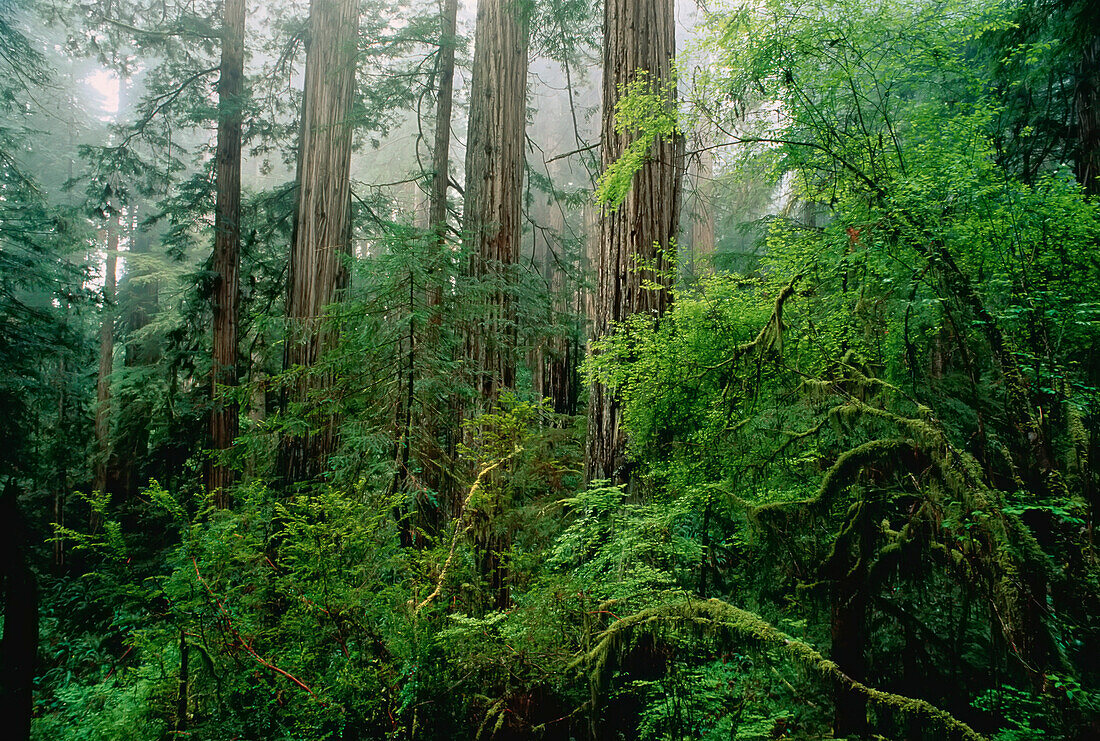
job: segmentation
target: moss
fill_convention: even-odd
[[[595,685],[604,689],[625,649],[639,632],[653,632],[663,627],[679,627],[693,632],[701,637],[724,645],[754,643],[764,648],[775,649],[815,671],[823,678],[859,692],[881,707],[909,716],[919,716],[943,729],[948,737],[980,741],[986,738],[950,714],[926,701],[876,689],[851,678],[834,662],[825,657],[809,644],[785,634],[756,614],[716,599],[698,600],[689,598],[652,607],[616,621],[600,637],[595,647],[574,662],[574,667],[583,663]]]
[[[873,440],[844,452],[825,474],[815,495],[809,498],[792,502],[774,502],[759,506],[750,511],[750,516],[755,520],[762,523],[775,522],[782,513],[793,508],[804,508],[818,514],[826,513],[838,496],[863,468],[872,463],[886,459],[902,450],[913,448],[913,442],[907,439],[895,438]]]

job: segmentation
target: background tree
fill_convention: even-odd
[[[335,336],[324,325],[324,312],[346,282],[345,256],[349,253],[351,235],[350,172],[352,137],[352,104],[354,99],[359,6],[357,0],[313,1],[310,7],[309,36],[298,149],[296,209],[291,250],[287,305],[287,333],[283,365],[298,374],[286,392],[287,402],[301,406],[319,403],[316,391],[325,387],[325,380],[310,372],[325,351],[332,348]],[[282,443],[280,470],[287,483],[313,480],[321,472],[335,442],[335,425],[331,419],[320,422],[320,428],[301,434],[291,430]],[[323,404],[317,420],[330,413]]]
[[[216,162],[215,238],[213,268],[216,273],[213,302],[213,329],[211,435],[215,455],[230,448],[238,433],[239,406],[233,396],[237,381],[238,332],[241,220],[241,132],[243,117],[245,14],[245,0],[228,0],[225,4],[220,68]],[[222,506],[229,504],[226,488],[232,481],[231,470],[222,459],[215,458],[209,469],[207,489],[217,495]]]
[[[527,4],[479,0],[471,85],[462,229],[472,260],[472,275],[481,281],[485,295],[485,313],[470,337],[470,355],[482,404],[491,405],[503,390],[515,388],[516,344],[517,330],[513,291],[515,270],[522,233],[521,211],[525,155],[526,101],[529,31]]]

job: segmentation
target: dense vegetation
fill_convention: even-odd
[[[0,540],[3,586],[0,703],[12,739],[693,738],[1088,739],[1100,732],[1100,560],[1094,533],[1100,498],[1100,9],[1086,0],[811,0],[675,4],[670,0],[411,1],[407,0],[16,0],[0,4]]]

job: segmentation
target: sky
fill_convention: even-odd
[[[119,78],[114,72],[104,69],[100,69],[83,78],[83,82],[96,93],[96,101],[101,111],[100,119],[105,120],[113,120],[118,113],[119,99]]]

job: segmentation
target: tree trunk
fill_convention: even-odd
[[[463,231],[471,250],[472,272],[486,295],[483,320],[470,339],[470,357],[483,404],[490,406],[502,391],[515,386],[516,327],[511,282],[522,236],[521,207],[525,156],[526,92],[529,26],[526,3],[479,0],[478,5],[467,149]]]
[[[110,379],[113,369],[113,345],[116,309],[116,277],[121,215],[116,192],[108,184],[107,207],[107,248],[105,261],[103,295],[103,314],[100,331],[100,348],[97,381],[97,401],[94,426],[97,448],[95,471],[94,490],[102,492],[108,489],[108,469],[110,453]]]
[[[341,258],[350,249],[350,167],[352,136],[351,107],[354,98],[358,25],[358,0],[312,0],[299,144],[297,174],[298,192],[291,251],[284,367],[300,373],[286,392],[286,402],[306,407],[325,382],[311,370],[334,342],[334,333],[323,326],[324,308],[337,298],[338,291],[348,280]],[[280,446],[280,472],[286,484],[318,478],[335,442],[336,423],[331,409],[315,410],[308,433],[302,436],[285,435]]]
[[[156,312],[158,297],[156,270],[147,263],[154,239],[149,231],[139,228],[138,221],[143,205],[131,198],[128,205],[128,257],[126,273],[118,281],[119,333],[126,337],[123,363],[126,368],[149,368],[160,359],[160,350],[156,339],[141,336],[141,330],[147,326]],[[153,413],[152,398],[138,386],[125,384],[113,404],[119,411],[112,455],[113,465],[109,477],[120,499],[131,500],[136,497],[143,482],[142,464],[148,460],[148,444]]]
[[[529,21],[527,3],[498,0],[479,0],[472,76],[464,196],[463,236],[469,246],[471,272],[482,300],[479,320],[468,338],[468,355],[482,409],[492,407],[502,392],[515,386],[517,332],[513,290],[514,271],[519,255],[522,232],[521,214],[525,157],[526,91],[528,57]],[[493,520],[483,511],[477,516],[487,519],[487,527],[474,535],[474,548],[485,556],[480,562],[482,576],[488,579],[497,607],[509,604],[507,580],[500,556],[508,549],[508,535],[493,531]]]
[[[694,190],[691,243],[692,248],[691,263],[691,273],[693,278],[713,272],[713,259],[715,248],[715,225],[713,205],[713,154],[710,150],[700,152],[694,168]]]
[[[3,590],[3,634],[0,643],[0,713],[3,717],[6,738],[18,740],[29,739],[33,707],[33,688],[39,635],[38,620],[38,590],[36,577],[30,566],[29,559],[26,526],[18,508],[15,486],[9,482],[0,498],[0,571]]]
[[[454,64],[456,39],[457,0],[446,0],[441,18],[440,54],[436,103],[433,160],[433,171],[429,207],[429,226],[437,235],[439,242],[443,242],[447,219],[447,201],[450,135],[453,95]],[[438,281],[433,287],[428,299],[431,305],[441,304],[442,282]]]
[[[669,307],[673,240],[677,233],[680,203],[682,139],[655,142],[648,162],[634,175],[631,188],[622,206],[602,217],[594,333],[596,339],[612,332],[615,324],[638,312],[658,317]],[[604,20],[602,159],[605,168],[621,156],[633,137],[628,133],[618,134],[615,129],[615,111],[621,87],[636,78],[639,70],[646,71],[654,87],[672,84],[671,67],[675,52],[674,0],[606,0]],[[619,400],[598,382],[591,387],[586,448],[586,479],[610,479],[623,484],[629,480],[625,435],[620,422]],[[657,271],[637,269],[637,258],[653,265]],[[653,291],[644,287],[651,280],[663,287]]]
[[[444,284],[448,284],[451,273],[451,254],[446,245],[450,134],[452,113],[457,0],[446,0],[441,18],[441,29],[431,187],[429,205],[429,228],[434,236],[431,254],[432,265],[427,293],[429,320],[426,330],[425,347],[432,351],[440,350]],[[434,534],[442,527],[443,507],[452,502],[451,512],[457,509],[453,464],[456,453],[457,437],[458,401],[452,398],[435,411],[429,403],[420,406],[425,417],[425,444],[421,457],[425,490],[435,493],[435,497],[420,496],[417,502],[417,524],[423,532]]]
[[[1075,95],[1075,103],[1078,127],[1076,168],[1078,180],[1088,196],[1100,194],[1100,35],[1094,34],[1091,39],[1084,47],[1079,65]]]
[[[241,155],[245,18],[245,0],[225,0],[222,42],[216,161],[216,193],[213,268],[216,275],[213,297],[212,403],[210,421],[211,442],[215,457],[207,467],[207,491],[214,496],[217,506],[226,507],[229,503],[227,488],[232,482],[232,470],[217,456],[230,448],[238,433],[238,405],[234,393],[237,382],[239,274],[240,250]]]
[[[557,414],[570,415],[576,414],[578,379],[575,334],[569,290],[567,286],[568,274],[561,263],[565,256],[560,237],[565,232],[566,226],[562,208],[550,200],[540,197],[538,204],[533,204],[534,220],[540,225],[534,237],[534,261],[544,278],[549,293],[547,323],[549,333],[542,337],[532,360],[532,375],[534,390],[539,397],[549,399],[552,408]]]

